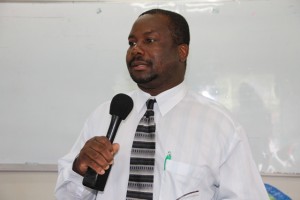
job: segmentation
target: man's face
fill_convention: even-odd
[[[138,85],[141,89],[154,95],[156,95],[175,86],[183,81],[185,70],[185,66],[180,55],[180,47],[174,43],[168,26],[169,22],[167,17],[159,14],[151,15],[147,14],[138,18],[134,24],[128,37],[129,45],[126,58],[127,66],[131,77]]]

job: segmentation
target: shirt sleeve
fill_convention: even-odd
[[[232,141],[226,159],[220,168],[220,182],[218,194],[218,200],[224,200],[222,199],[233,200],[251,200],[255,199],[264,200],[269,200],[267,193],[258,170],[253,159],[247,137],[245,133],[241,127],[236,129],[235,136]]]
[[[93,190],[86,187],[82,184],[83,177],[72,170],[73,162],[87,139],[85,135],[87,132],[87,125],[86,123],[82,131],[82,132],[78,138],[70,152],[58,161],[58,177],[55,190],[55,196],[57,200],[96,200],[96,191]]]

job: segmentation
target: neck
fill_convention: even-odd
[[[168,90],[177,86],[183,82],[183,79],[182,81],[175,84],[170,85],[163,87],[146,87],[141,84],[138,84],[138,87],[143,91],[151,95],[152,96],[156,96],[163,92]]]

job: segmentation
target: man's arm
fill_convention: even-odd
[[[222,165],[220,169],[220,185],[219,190],[218,199],[243,200],[251,200],[255,199],[260,200],[267,200],[269,199],[265,188],[258,170],[253,159],[246,135],[242,129],[238,127],[234,140],[228,152],[227,158]]]
[[[119,144],[111,144],[107,138],[103,136],[98,136],[92,137],[93,131],[89,129],[88,121],[84,126],[83,130],[69,153],[58,161],[58,177],[55,192],[56,199],[61,200],[77,200],[82,199],[87,200],[91,200],[96,198],[96,191],[92,190],[82,185],[83,176],[89,166],[98,173],[103,174],[105,170],[109,168],[109,166],[113,161],[113,155],[117,152],[119,148]],[[90,139],[88,138],[93,137]]]

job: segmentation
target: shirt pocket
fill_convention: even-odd
[[[215,179],[213,175],[212,171],[209,167],[205,166],[196,166],[172,160],[168,160],[164,171],[162,175],[161,187],[159,200],[209,200],[213,199],[216,190],[215,183]]]

